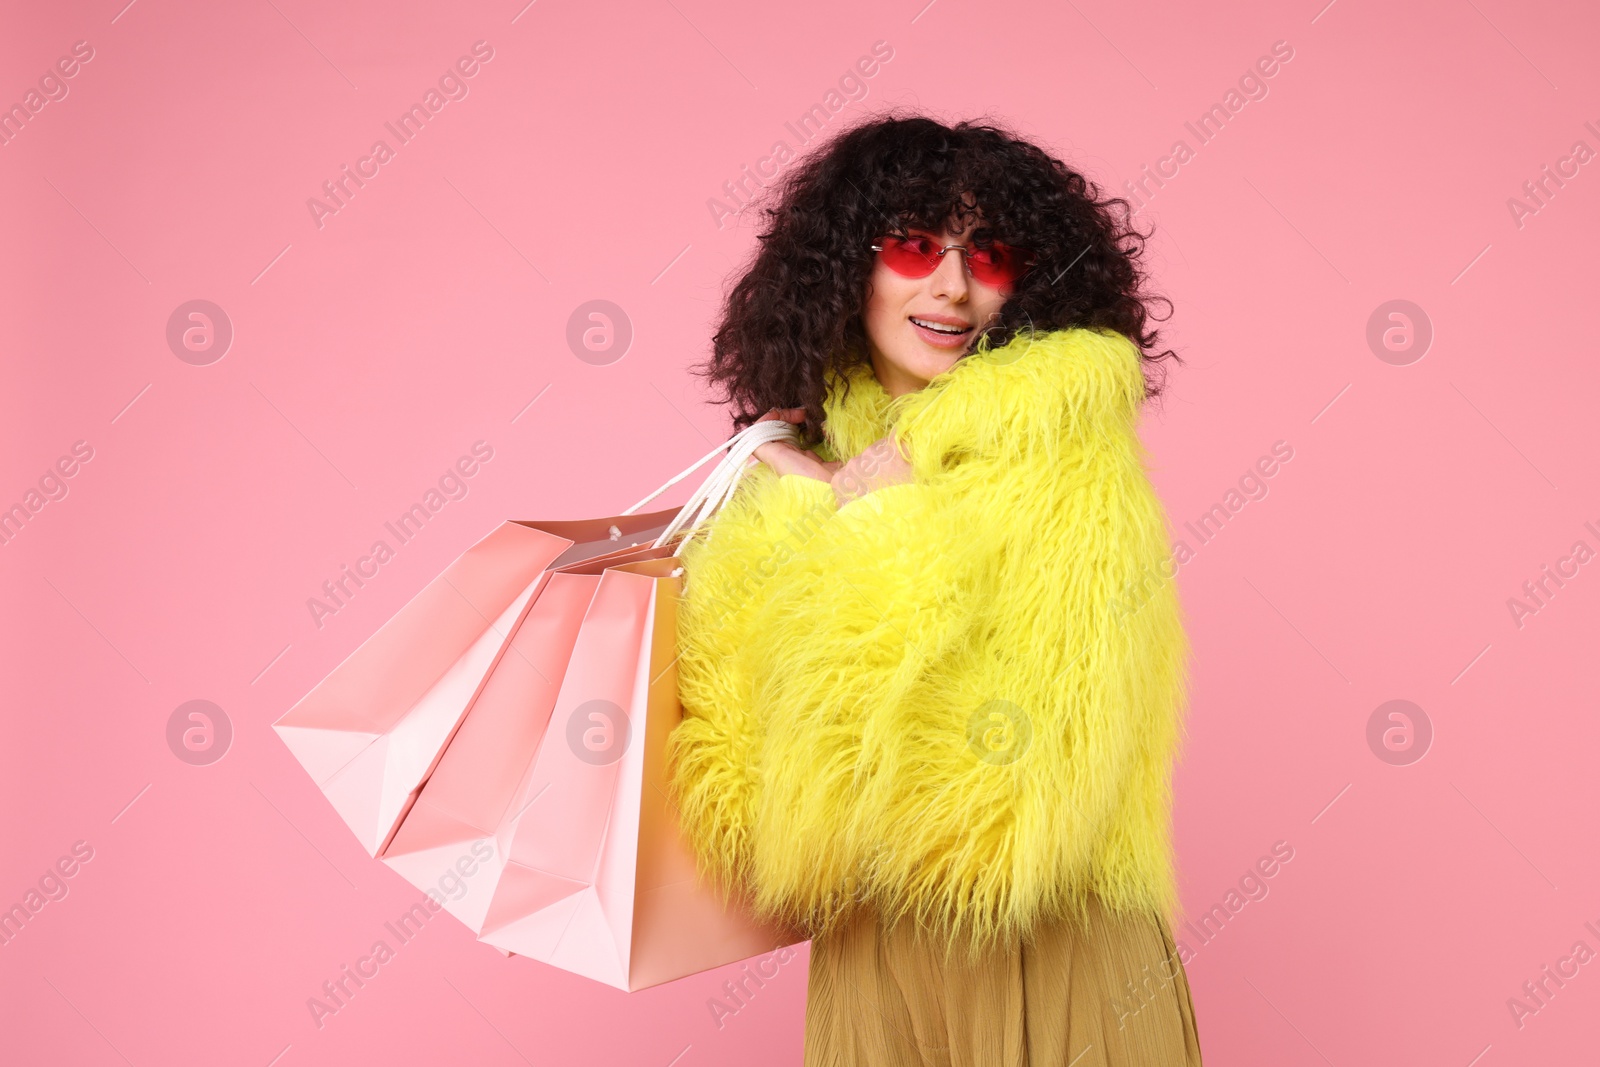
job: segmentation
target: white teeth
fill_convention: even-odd
[[[951,334],[958,334],[966,332],[967,328],[928,322],[911,316],[911,321],[923,327],[937,332]]]

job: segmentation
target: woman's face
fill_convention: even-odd
[[[876,377],[891,397],[922,389],[933,377],[949,369],[973,344],[981,328],[996,320],[1010,290],[992,287],[969,275],[963,254],[953,249],[940,257],[940,266],[927,277],[916,279],[899,275],[877,258],[869,282],[869,295],[862,315]],[[908,234],[933,236],[939,246],[963,244],[982,221],[975,217],[960,232],[946,229],[939,233],[910,227]]]

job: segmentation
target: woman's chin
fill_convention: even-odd
[[[896,394],[909,390],[920,390],[934,378],[952,368],[962,355],[962,351],[936,350],[917,342],[896,345],[888,351],[880,350],[878,358],[889,367],[879,369],[879,380],[887,384],[891,381],[901,383],[898,387],[890,385],[890,392]],[[892,379],[886,378],[882,371],[889,368]]]
[[[917,376],[926,381],[930,381],[935,377],[951,369],[959,360],[963,354],[961,350],[954,351],[942,351],[938,353],[924,356],[918,361]]]

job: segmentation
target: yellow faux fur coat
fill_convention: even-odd
[[[828,483],[756,465],[703,533],[680,551],[686,582],[679,614],[681,722],[669,739],[674,799],[704,874],[748,890],[756,913],[820,935],[860,903],[979,945],[1028,933],[1038,921],[1080,912],[1089,892],[1118,909],[1151,908],[1170,918],[1177,904],[1169,838],[1171,765],[1181,738],[1189,653],[1169,564],[1165,514],[1145,472],[1136,421],[1145,390],[1138,349],[1121,334],[1073,328],[976,350],[917,392],[890,399],[868,367],[852,368],[847,396],[835,377],[825,404],[823,459],[854,457],[891,430],[910,456],[914,477],[838,506]]]

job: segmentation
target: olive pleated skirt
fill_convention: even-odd
[[[1201,1056],[1188,981],[1166,922],[1154,913],[1126,916],[1091,900],[1085,924],[1068,919],[1043,925],[1030,940],[999,945],[970,964],[959,952],[950,957],[907,922],[885,930],[871,911],[863,910],[836,931],[811,941],[803,1067],[1199,1067]]]

